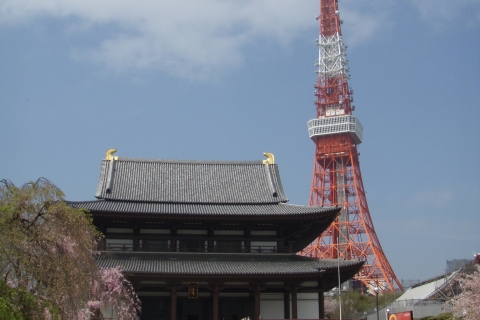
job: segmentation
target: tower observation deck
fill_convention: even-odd
[[[355,116],[351,115],[345,115],[341,116],[337,115],[337,116],[326,117],[322,117],[310,120],[307,124],[310,138],[315,141],[317,137],[329,135],[333,135],[343,133],[347,133],[354,140],[356,144],[360,144],[362,140],[363,132],[363,128],[359,120]]]
[[[342,39],[340,12],[338,6],[338,0],[320,0],[320,13],[317,19],[320,23],[320,30],[317,45],[319,49],[319,58],[316,62],[318,78],[314,85],[315,93],[316,118],[308,121],[308,132],[315,145],[314,163],[309,205],[314,206],[342,206],[340,214],[330,227],[309,246],[302,251],[301,255],[323,258],[361,259],[366,261],[361,271],[355,276],[360,281],[373,292],[375,288],[381,291],[393,291],[397,287],[402,290],[401,284],[395,275],[381,247],[369,212],[359,164],[359,155],[357,149],[363,138],[363,128],[359,120],[351,113],[356,109],[353,105],[353,91],[348,86],[349,74],[348,61],[346,57],[346,48]]]

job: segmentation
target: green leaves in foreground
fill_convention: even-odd
[[[84,211],[69,207],[64,201],[62,191],[48,180],[40,179],[18,187],[5,180],[0,180],[0,270],[1,278],[10,288],[18,288],[16,296],[9,295],[13,300],[4,299],[3,306],[4,310],[10,310],[12,301],[28,304],[18,306],[27,308],[33,295],[39,305],[50,309],[50,313],[60,312],[62,318],[72,319],[71,315],[86,305],[90,295],[92,281],[96,276],[98,270],[93,255],[98,234],[89,217]],[[44,312],[40,313],[28,319],[42,319]]]
[[[10,288],[4,281],[0,280],[0,320],[49,319],[59,319],[58,310],[51,303],[39,301],[36,297],[25,290],[20,288]]]

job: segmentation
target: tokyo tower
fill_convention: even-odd
[[[383,251],[375,231],[368,207],[359,164],[359,154],[356,147],[362,142],[363,129],[360,122],[352,113],[355,108],[352,104],[353,100],[353,92],[348,86],[349,72],[345,53],[346,49],[342,39],[340,12],[338,8],[338,0],[321,0],[319,17],[320,29],[318,42],[319,58],[315,65],[318,67],[318,81],[314,84],[315,94],[316,118],[308,121],[309,136],[315,143],[315,152],[313,174],[309,205],[339,206],[343,208],[336,220],[327,230],[300,254],[320,258],[362,259],[366,261],[363,269],[355,277],[372,291],[376,289],[380,291],[393,291],[395,283],[402,290],[401,284],[395,275]]]

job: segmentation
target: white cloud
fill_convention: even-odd
[[[339,4],[341,11],[341,18],[346,22],[343,26],[343,33],[347,38],[349,46],[354,46],[362,43],[368,41],[381,32],[386,30],[392,26],[391,18],[389,18],[392,12],[393,0],[373,0],[369,1],[345,0]]]
[[[445,28],[449,28],[456,27],[457,24],[469,26],[480,23],[480,2],[477,0],[457,0],[453,1],[449,0],[410,0],[419,11],[422,18],[430,24],[433,28],[441,30]]]
[[[41,19],[52,18],[63,20],[65,29],[61,32],[72,33],[83,33],[97,41],[90,47],[76,47],[73,54],[75,58],[93,60],[114,70],[143,69],[153,68],[164,70],[177,76],[191,78],[206,77],[236,68],[242,64],[246,47],[255,41],[265,41],[272,42],[285,46],[290,44],[293,39],[303,32],[310,31],[317,25],[314,17],[318,12],[319,1],[263,0],[205,0],[201,1],[187,0],[182,1],[152,0],[133,1],[129,0],[41,0],[0,0],[0,24],[30,24],[41,23]],[[346,0],[344,6],[350,8],[342,11],[350,45],[364,41],[374,34],[386,20],[382,12],[392,0],[376,0],[363,5],[358,5],[358,1]],[[312,46],[316,35],[312,34]]]

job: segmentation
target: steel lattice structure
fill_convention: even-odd
[[[402,290],[401,284],[395,275],[383,251],[375,231],[368,207],[360,169],[357,145],[362,142],[363,128],[359,121],[352,113],[353,92],[348,85],[348,61],[345,56],[346,47],[343,43],[342,38],[340,13],[338,9],[338,0],[320,0],[320,14],[317,18],[320,22],[320,34],[317,43],[319,50],[319,58],[316,62],[318,77],[315,87],[317,117],[308,122],[309,136],[316,144],[313,173],[309,205],[339,206],[343,208],[337,220],[314,242],[300,253],[304,255],[323,258],[362,259],[366,261],[362,271],[355,277],[366,285],[372,292],[375,287],[382,291],[394,291],[395,285]]]

